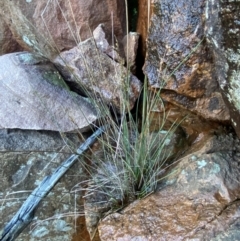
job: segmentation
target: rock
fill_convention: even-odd
[[[39,28],[35,26],[31,19],[33,14],[36,7],[36,1],[17,1],[13,2],[10,0],[0,1],[0,13],[3,19],[6,23],[11,31],[13,36],[22,48],[31,52],[33,51],[37,53],[46,57],[50,58],[57,55],[57,51],[54,45],[48,37],[43,34],[48,32],[46,30],[41,32]]]
[[[167,176],[165,180],[160,186],[159,191],[141,200],[135,202],[121,212],[111,214],[101,221],[98,229],[102,241],[113,240],[219,240],[230,240],[229,237],[236,237],[232,240],[239,240],[239,234],[238,227],[240,220],[239,203],[240,191],[240,171],[239,167],[240,159],[240,141],[231,135],[222,134],[220,137],[215,136],[204,142],[201,149],[182,158],[170,172],[172,174]],[[228,237],[228,239],[223,239],[223,237]]]
[[[96,42],[97,48],[102,51],[102,52],[107,53],[107,52],[110,47],[110,46],[106,38],[106,35],[104,30],[104,26],[103,24],[99,24],[97,28],[93,30],[93,36]]]
[[[70,49],[77,45],[80,42],[92,36],[91,32],[101,23],[105,24],[107,35],[107,39],[111,40],[112,34],[117,37],[119,43],[126,33],[125,8],[125,2],[121,0],[107,1],[109,0],[95,0],[87,1],[83,0],[59,1],[47,1],[43,0],[39,1],[25,1],[17,0],[13,2],[10,0],[0,2],[0,12],[9,26],[14,36],[21,45],[26,49],[33,51],[33,50],[51,59],[53,59],[59,51]]]
[[[0,35],[0,55],[1,55],[13,52],[21,51],[23,50],[19,45],[14,39],[10,30],[8,26],[2,18],[0,14],[0,30],[1,28]]]
[[[139,34],[135,32],[131,32],[125,36],[124,37],[121,45],[117,44],[117,45],[116,49],[107,42],[105,31],[104,33],[104,28],[103,24],[100,24],[93,32],[93,36],[95,40],[98,49],[109,56],[114,60],[124,65],[126,61],[128,69],[130,69],[131,73],[135,74],[136,70],[136,60],[138,45],[139,38]],[[123,51],[122,49],[121,47],[123,47]]]
[[[108,41],[107,41],[105,32],[103,24],[99,24],[97,28],[93,31],[93,37],[96,43],[97,48],[102,51],[102,52],[106,54],[114,60],[120,63],[123,63],[124,65],[124,59],[119,55],[118,51],[115,50],[113,46],[109,45]]]
[[[80,216],[77,220],[76,225],[77,231],[72,237],[71,241],[101,241],[98,235],[95,235],[94,239],[91,240],[88,232],[86,228],[85,227],[85,218],[84,216]]]
[[[208,10],[206,1],[202,0],[193,1],[186,4],[184,0],[178,1],[157,0],[152,5],[152,10],[151,21],[147,41],[147,54],[144,67],[144,71],[148,78],[149,84],[152,88],[162,88],[162,98],[184,109],[187,109],[208,120],[222,122],[227,122],[230,118],[228,109],[223,100],[217,79],[215,77],[215,68],[217,64],[214,60],[212,49],[205,40],[205,14]]]
[[[212,134],[224,128],[223,126],[216,122],[206,120],[206,119],[202,118],[188,110],[182,109],[178,106],[166,101],[160,103],[155,101],[155,105],[150,114],[151,126],[161,128],[162,122],[165,116],[166,119],[163,127],[167,130],[171,129],[175,125],[182,129],[186,135],[188,144],[192,148],[191,144],[197,144],[200,140],[200,142],[207,138]]]
[[[146,54],[146,43],[148,31],[149,24],[148,22],[150,18],[151,11],[151,5],[150,5],[148,0],[139,0],[138,3],[138,12],[137,27],[137,31],[140,35],[139,46],[140,46],[139,51],[144,58]]]
[[[216,237],[211,239],[211,241],[236,241],[240,239],[240,234],[239,227],[238,229],[240,222],[239,224],[239,219],[235,221],[233,221],[233,222],[230,226],[229,230],[216,236]],[[228,208],[228,210],[227,211],[232,214],[236,210],[237,206],[239,207],[240,202],[236,202],[236,204],[233,204],[233,208]],[[220,220],[223,221],[225,220]]]
[[[18,130],[5,130],[0,130],[0,161],[1,169],[0,206],[0,231],[6,225],[18,210],[22,204],[29,195],[33,189],[35,189],[45,176],[50,174],[81,144],[77,134],[67,134],[63,136],[56,132],[46,131]],[[81,191],[71,193],[72,188],[87,177],[83,172],[81,160],[73,165],[70,169],[41,203],[35,213],[33,222],[24,230],[17,240],[22,241],[51,240],[55,241],[60,240],[71,240],[72,235],[76,233],[75,223],[75,219],[79,216],[82,211],[80,201]]]
[[[135,74],[136,72],[136,60],[138,47],[139,37],[140,36],[138,33],[134,32],[130,32],[129,34],[124,37],[122,42],[123,42],[124,51],[125,55],[125,58],[127,62],[127,64],[132,73]]]
[[[47,5],[45,1],[39,1],[33,17],[36,22],[36,26],[45,29],[44,22],[46,23],[48,29],[56,43],[57,43],[60,50],[69,49],[77,45],[80,39],[82,41],[92,36],[92,32],[100,23],[104,24],[107,34],[107,39],[110,40],[113,33],[120,41],[125,34],[126,29],[125,12],[125,2],[120,0],[109,1],[95,0],[88,1],[82,0],[81,1],[75,0],[71,0],[71,7],[68,1],[60,1],[58,4],[55,0]],[[69,21],[66,23],[65,17]],[[68,25],[72,27],[70,31]],[[113,28],[114,33],[111,32]]]
[[[66,81],[71,82],[77,90],[96,96],[108,105],[114,107],[119,112],[123,112],[123,103],[125,106],[128,100],[130,110],[134,106],[135,102],[139,95],[141,90],[141,83],[136,77],[129,73],[123,65],[114,61],[104,53],[97,49],[93,38],[89,38],[70,50],[62,52],[54,61],[54,62],[58,69],[64,77]]]
[[[185,136],[183,132],[179,127],[179,130],[176,126],[172,126],[172,129],[166,130],[162,129],[162,130],[149,133],[149,135],[145,137],[148,143],[152,143],[150,152],[154,159],[154,154],[158,152],[161,146],[161,158],[159,158],[159,163],[163,163],[162,164],[163,167],[169,164],[173,161],[176,156],[178,156],[183,153],[186,149],[186,141]]]
[[[239,96],[240,86],[239,82],[240,78],[240,49],[239,42],[240,36],[240,21],[239,23],[240,15],[240,1],[232,1],[228,2],[224,1],[215,1],[213,2],[207,1],[208,10],[208,14],[206,16],[206,34],[208,42],[212,49],[214,54],[214,59],[216,67],[216,78],[223,94],[224,99],[229,108],[230,112],[231,122],[238,136],[240,137],[240,127],[239,123],[240,111],[240,100]]]
[[[18,128],[22,129],[49,130],[64,132],[80,130],[83,131],[98,118],[99,114],[87,98],[82,97],[71,91],[69,89],[58,72],[50,62],[43,58],[26,52],[21,52],[17,53],[9,54],[0,57],[0,76],[1,82],[0,89],[1,93],[0,98],[0,128],[11,129]]]

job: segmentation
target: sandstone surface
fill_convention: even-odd
[[[238,240],[239,236],[238,226],[240,222],[239,201],[240,186],[239,155],[240,147],[239,140],[231,135],[223,135],[221,136],[215,136],[206,141],[200,149],[182,158],[176,165],[172,173],[160,186],[159,191],[141,200],[138,200],[122,211],[110,215],[103,219],[99,226],[100,237],[102,241],[113,240],[171,240],[225,240],[224,237],[228,240],[232,237]]]

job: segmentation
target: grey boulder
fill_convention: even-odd
[[[47,60],[39,56],[26,52],[20,52],[0,56],[0,128],[5,129],[12,129],[16,128],[34,130],[48,130],[66,132],[85,129],[98,118],[98,112],[87,98],[82,97],[71,91],[53,65]]]

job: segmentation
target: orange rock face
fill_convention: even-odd
[[[240,191],[239,178],[240,175],[238,165],[239,157],[235,156],[231,159],[231,152],[229,144],[239,152],[239,144],[233,140],[231,136],[222,135],[208,139],[200,150],[184,157],[177,164],[172,175],[168,176],[160,191],[145,198],[135,202],[121,212],[111,214],[102,220],[99,226],[100,237],[102,241],[121,240],[121,241],[136,240],[156,240],[160,241],[173,240],[239,240],[239,233],[238,228],[240,216],[239,209],[239,189]],[[219,237],[229,237],[226,239],[222,239]]]
[[[148,9],[148,0],[139,0],[138,3],[138,18],[137,27],[137,31],[140,35],[140,41],[139,46],[140,44],[140,49],[139,51],[141,52],[142,56],[145,56],[146,52],[146,43],[148,28],[148,14],[150,18],[150,12]]]
[[[184,1],[170,1],[164,0],[162,1],[155,1],[151,7],[152,9],[151,21],[147,38],[147,51],[144,71],[151,87],[163,89],[162,98],[180,108],[189,110],[202,117],[207,120],[223,122],[227,122],[230,118],[228,109],[223,100],[219,85],[215,75],[216,61],[215,63],[213,53],[208,43],[205,39],[205,24],[204,17],[207,10],[205,1],[199,0],[188,3]]]

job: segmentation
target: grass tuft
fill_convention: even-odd
[[[163,130],[167,116],[165,115],[155,123],[151,122],[151,112],[154,106],[158,104],[163,105],[159,91],[153,96],[152,92],[147,89],[147,82],[146,80],[142,91],[142,95],[137,104],[136,111],[140,115],[135,118],[131,111],[127,110],[126,115],[122,115],[118,123],[111,118],[108,121],[110,127],[108,131],[99,141],[99,151],[92,151],[91,164],[86,165],[86,162],[82,162],[90,177],[86,191],[86,197],[104,195],[104,201],[109,203],[111,209],[118,204],[117,207],[124,206],[137,199],[142,198],[150,193],[154,192],[157,188],[158,184],[162,177],[162,167],[172,154],[168,146],[170,139],[178,125],[174,123],[168,131]]]

